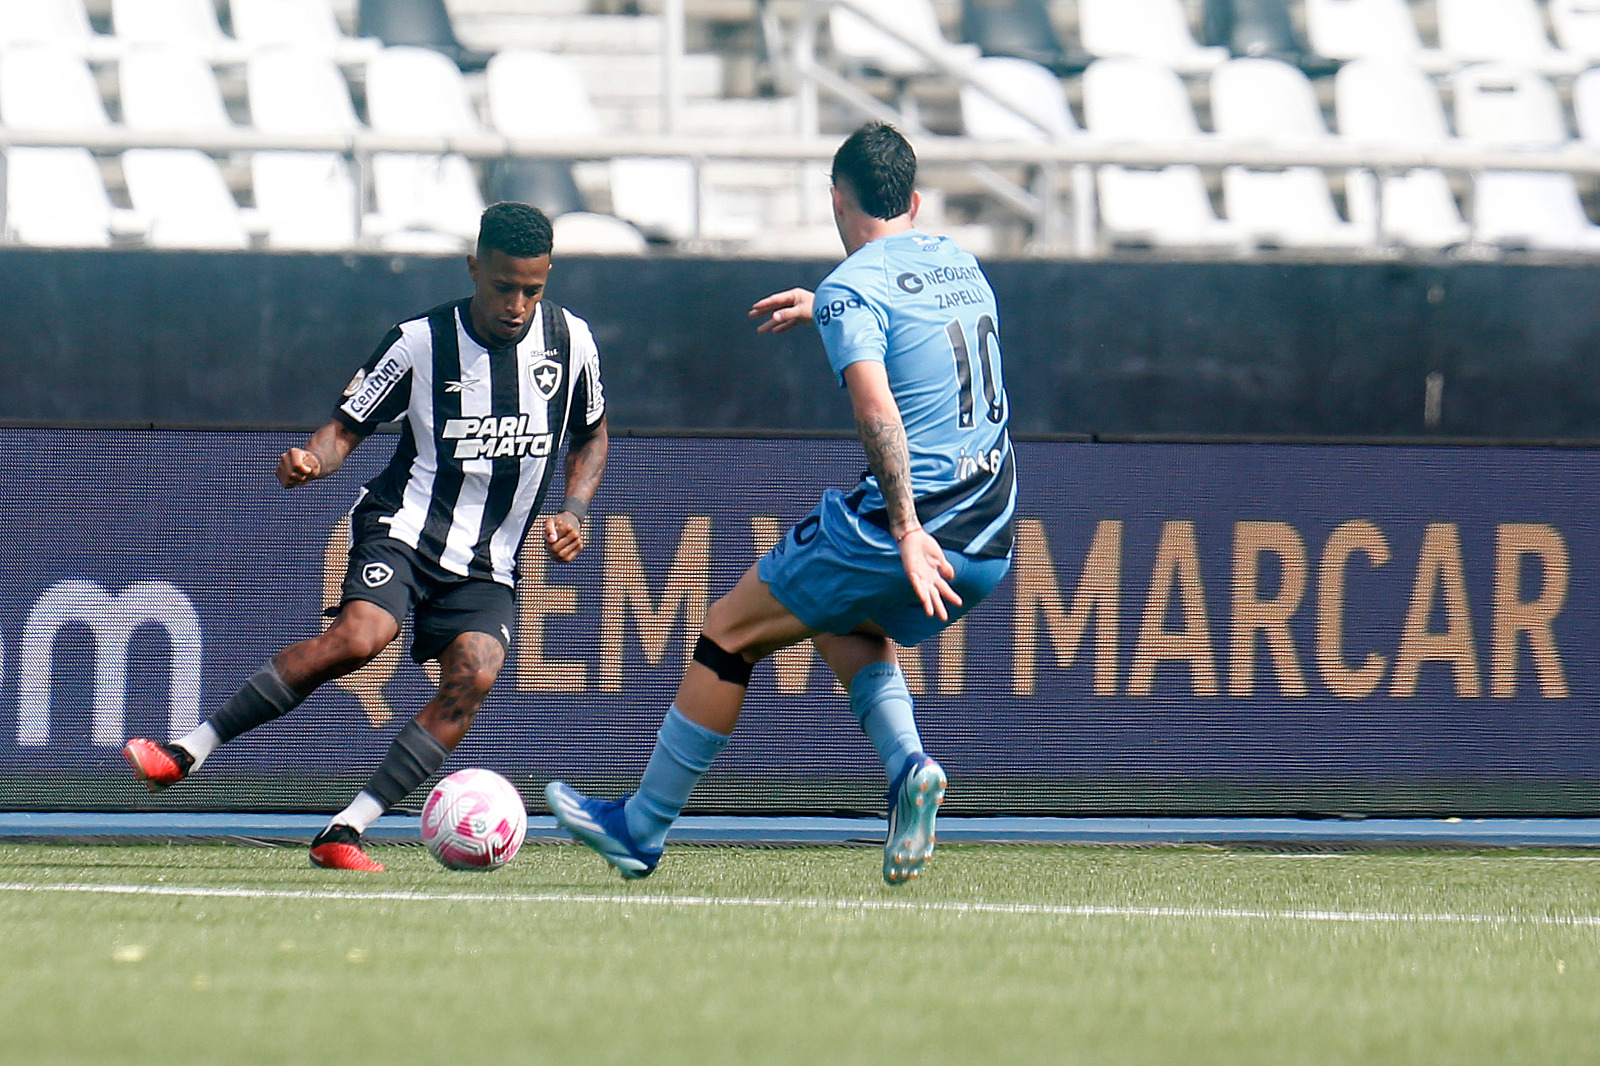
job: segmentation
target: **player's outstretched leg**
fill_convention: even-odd
[[[925,754],[917,754],[905,762],[887,795],[888,827],[884,853],[883,878],[889,885],[897,885],[916,878],[933,853],[936,841],[935,824],[938,807],[942,804],[947,784],[946,775],[937,762]]]
[[[686,718],[675,703],[669,710],[658,730],[656,744],[636,792],[616,801],[602,801],[585,796],[561,782],[554,782],[545,791],[551,808],[561,825],[580,841],[597,850],[628,879],[642,878],[653,871],[661,855],[667,835],[697,783],[726,745],[729,737]]]
[[[137,779],[153,792],[162,790],[182,780],[198,768],[222,744],[258,726],[277,719],[293,710],[306,697],[286,684],[273,662],[269,661],[261,668],[209,718],[187,734],[168,743],[161,743],[143,738],[132,738],[125,744],[123,752]]]
[[[553,781],[545,789],[547,802],[558,823],[577,840],[596,851],[621,873],[624,879],[641,879],[653,872],[662,856],[662,847],[646,848],[636,842],[628,827],[625,806],[630,797],[607,801],[587,796],[559,781]]]

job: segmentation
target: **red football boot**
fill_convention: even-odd
[[[360,835],[351,827],[336,823],[318,834],[311,843],[309,856],[312,864],[321,868],[368,872],[385,872],[385,867],[367,856],[360,844]]]
[[[127,741],[123,749],[123,753],[138,780],[142,781],[151,792],[158,792],[184,779],[194,762],[193,756],[183,749],[175,745],[158,743],[144,738],[134,738]]]

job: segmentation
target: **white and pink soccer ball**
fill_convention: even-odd
[[[491,770],[471,768],[458,771],[442,779],[428,796],[421,814],[421,836],[428,850],[439,863],[452,870],[489,871],[507,864],[521,848],[526,832],[526,809],[521,795],[509,781]]]

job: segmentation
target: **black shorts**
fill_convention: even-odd
[[[437,657],[459,634],[473,632],[489,633],[508,650],[515,621],[515,596],[512,588],[491,580],[449,574],[429,562],[410,547],[394,539],[379,536],[356,543],[350,551],[348,569],[342,585],[340,606],[326,612],[335,616],[345,603],[355,600],[369,601],[387,610],[401,625],[409,613],[413,617],[412,657],[418,664]]]

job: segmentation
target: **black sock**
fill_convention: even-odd
[[[404,726],[391,745],[382,762],[365,787],[365,791],[380,801],[386,810],[398,803],[442,766],[449,753],[447,749],[414,719]]]
[[[301,703],[305,698],[289,687],[270,661],[260,669],[210,717],[209,722],[218,735],[220,743],[225,743],[246,732],[285,715]]]

